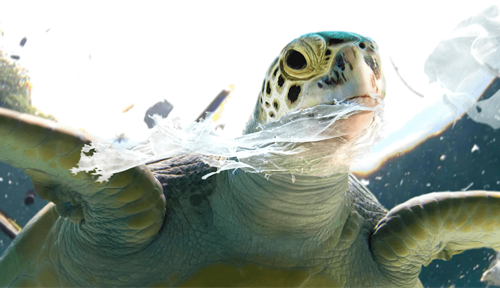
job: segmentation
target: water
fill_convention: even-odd
[[[42,208],[49,202],[35,195],[35,202],[29,205],[24,205],[24,198],[28,190],[33,189],[32,183],[28,176],[18,169],[4,163],[0,162],[0,208],[20,225],[24,227],[29,220]],[[0,255],[4,252],[9,244],[11,243],[11,239],[4,233],[0,229]]]
[[[411,151],[399,157],[390,160],[382,167],[368,177],[361,178],[369,182],[368,187],[384,206],[389,209],[414,197],[427,193],[444,191],[482,190],[500,191],[500,151],[498,147],[500,139],[500,130],[495,130],[488,126],[474,122],[469,116],[465,116],[441,134],[429,139]],[[479,281],[483,272],[488,268],[490,260],[495,254],[492,249],[478,249],[467,251],[459,255],[455,255],[450,261],[435,260],[427,267],[423,268],[420,277],[425,287],[446,287],[453,283],[458,287],[487,287]]]

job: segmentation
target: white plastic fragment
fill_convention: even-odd
[[[476,152],[474,151],[479,151],[480,150],[478,146],[475,144],[474,144],[471,150],[471,153]]]
[[[368,186],[370,183],[371,182],[367,179],[360,179],[360,183],[365,186]]]
[[[464,188],[461,189],[461,191],[466,191],[471,187],[473,186],[474,182],[471,182],[469,185]]]
[[[483,273],[481,278],[480,281],[484,283],[485,281],[487,285],[491,285],[500,286],[500,256],[498,251],[495,256],[490,263],[488,270],[487,270]]]
[[[443,89],[445,103],[449,105],[457,115],[466,112],[474,121],[488,125],[495,129],[500,128],[500,90],[487,99],[478,101],[478,99],[496,77],[500,77],[500,24],[499,7],[491,6],[480,13],[461,22],[448,37],[441,41],[426,61],[424,71],[429,77],[430,82],[437,82]]]

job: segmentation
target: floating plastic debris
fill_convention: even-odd
[[[133,108],[135,104],[133,103],[129,105],[121,111],[123,112],[121,113],[125,113],[129,111]]]
[[[467,187],[461,189],[461,191],[466,191],[471,187],[473,186],[474,182],[470,183]]]
[[[78,167],[70,170],[74,173],[95,170],[95,175],[101,175],[97,181],[106,181],[114,173],[120,172],[139,165],[184,154],[198,153],[206,156],[203,161],[213,167],[219,167],[218,172],[238,168],[248,172],[272,174],[277,172],[298,175],[310,173],[328,173],[349,172],[349,167],[364,156],[375,142],[379,141],[382,122],[383,100],[371,95],[380,102],[375,107],[368,107],[354,103],[344,103],[337,105],[320,105],[290,113],[273,122],[261,125],[260,131],[233,138],[226,138],[216,133],[212,119],[208,117],[200,122],[182,121],[177,118],[162,119],[158,116],[152,116],[157,124],[146,141],[129,150],[119,148],[109,144],[95,141],[83,148]],[[349,133],[341,120],[365,111],[374,111],[374,122],[355,138],[347,140],[343,137]],[[92,156],[84,155],[92,149],[96,151]],[[337,165],[330,165],[334,159]],[[321,141],[331,139],[333,141]]]
[[[474,151],[479,151],[480,150],[478,146],[475,144],[474,144],[471,150],[471,153],[476,152]]]
[[[119,144],[123,142],[127,142],[129,140],[125,133],[121,133],[117,135],[116,135],[113,141],[113,143],[115,143]]]
[[[426,61],[424,71],[429,77],[430,82],[437,82],[444,90],[444,102],[455,111],[457,115],[466,112],[472,120],[488,125],[495,129],[500,128],[500,90],[496,91],[487,99],[479,100],[484,94],[500,76],[500,18],[497,6],[491,6],[479,14],[461,22],[448,37],[441,41]]]
[[[25,43],[26,45],[27,39],[25,36],[24,38],[21,39],[23,40],[21,40],[19,45],[22,47],[24,47]]]
[[[497,252],[495,256],[490,263],[490,265],[488,269],[483,273],[481,278],[480,281],[484,283],[485,281],[487,285],[491,285],[500,286],[500,256],[498,252]]]
[[[24,204],[27,205],[33,204],[35,200],[35,191],[32,189],[31,189],[27,191],[24,200]]]
[[[14,220],[4,211],[0,209],[0,230],[7,234],[9,238],[13,239],[18,235],[22,228],[18,223]]]
[[[163,118],[167,118],[170,113],[173,109],[174,108],[172,104],[170,103],[165,99],[162,101],[158,102],[152,106],[146,111],[145,115],[144,120],[148,127],[148,128],[152,128],[156,125],[154,119],[153,121],[152,116],[156,114],[157,115],[161,116]]]

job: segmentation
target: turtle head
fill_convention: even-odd
[[[335,105],[347,101],[354,101],[368,105],[374,101],[368,101],[370,95],[377,95],[382,98],[385,96],[385,80],[382,70],[377,44],[371,39],[354,33],[342,32],[322,32],[307,34],[296,39],[289,43],[271,65],[264,80],[253,117],[247,128],[247,133],[256,131],[257,124],[275,121],[284,115],[290,112],[323,104]]]

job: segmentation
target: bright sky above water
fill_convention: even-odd
[[[139,130],[147,130],[143,120],[145,110],[158,101],[166,99],[174,105],[174,112],[185,119],[195,119],[220,91],[234,85],[236,91],[224,111],[224,118],[231,119],[226,126],[227,131],[240,132],[253,108],[265,73],[270,63],[288,42],[304,33],[328,30],[352,31],[375,39],[379,45],[388,85],[386,104],[388,132],[397,130],[419,111],[437,101],[440,95],[432,94],[423,70],[425,61],[441,39],[447,36],[460,21],[478,13],[497,1],[280,1],[37,1],[3,1],[0,13],[0,28],[5,32],[0,47],[8,53],[22,55],[19,63],[29,69],[33,85],[33,104],[43,111],[55,115],[60,121],[104,138],[111,138],[123,132],[132,137]],[[406,81],[414,88],[427,96],[423,99],[410,92],[397,77],[388,57],[393,59]],[[24,48],[19,47],[19,41],[24,37],[29,38]],[[123,115],[122,110],[133,103],[135,107]]]

